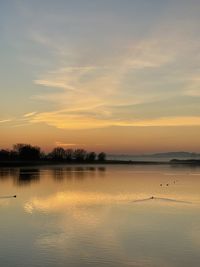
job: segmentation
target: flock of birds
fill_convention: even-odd
[[[179,181],[178,180],[174,180],[173,184],[177,184],[175,183]],[[168,183],[166,184],[165,184],[165,186],[169,186],[171,184]],[[160,185],[161,187],[164,186],[164,184],[161,183]]]
[[[0,197],[1,198],[15,198],[18,196],[14,195],[12,196],[4,196]],[[174,183],[175,185],[177,181],[178,183],[178,180],[174,180],[173,184]],[[171,184],[168,183],[166,184],[165,184],[165,186],[169,186]],[[160,185],[161,187],[164,186],[164,184],[161,183]],[[151,199],[155,199],[155,197],[151,196],[153,197],[148,198]]]
[[[175,199],[160,197],[150,196],[152,197],[142,199],[138,199],[131,202],[142,202],[146,201],[144,202],[151,200],[157,200],[171,202],[186,204],[192,204],[192,202],[179,200]],[[163,184],[165,183],[161,183],[160,185],[161,187],[165,186],[167,187],[171,185],[171,184],[175,184],[179,181],[177,180],[172,181],[174,182]]]

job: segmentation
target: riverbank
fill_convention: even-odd
[[[1,161],[0,163],[0,167],[15,167],[28,166],[26,167],[32,166],[59,165],[98,165],[96,164],[105,165],[187,165],[200,166],[200,160],[179,160],[175,159],[173,160],[164,162],[162,161],[130,161],[116,160],[96,161],[89,162],[89,161],[80,162],[66,161],[16,161]]]
[[[98,165],[96,164],[105,165],[119,165],[142,164],[163,164],[163,162],[159,162],[137,161],[131,161],[113,160],[107,160],[105,161],[91,161],[93,162],[85,161],[81,162],[73,161],[33,161],[4,161],[0,162],[0,167],[11,167],[30,166],[36,166],[55,165]]]

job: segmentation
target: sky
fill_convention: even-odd
[[[9,148],[16,143],[29,143],[40,146],[45,150],[49,150],[53,147],[58,146],[69,148],[75,148],[80,147],[88,150],[103,151],[110,153],[148,153],[170,151],[189,151],[200,152],[200,36],[199,32],[200,18],[200,1],[193,0],[58,0],[0,0],[0,148]]]

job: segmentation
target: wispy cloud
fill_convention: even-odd
[[[152,42],[148,45],[141,44],[131,49],[131,57],[129,54],[119,58],[117,66],[110,65],[106,66],[91,66],[69,67],[63,67],[53,71],[49,71],[38,79],[34,80],[35,84],[55,88],[55,91],[35,96],[35,98],[41,99],[47,101],[53,102],[60,108],[52,112],[45,112],[35,115],[31,122],[43,122],[59,128],[66,128],[83,129],[103,127],[108,127],[114,125],[125,125],[127,119],[123,117],[116,117],[112,109],[108,108],[109,106],[130,105],[151,101],[152,96],[145,94],[145,95],[134,92],[137,86],[140,86],[136,76],[135,83],[130,87],[128,79],[131,72],[135,70],[144,71],[148,68],[157,68],[168,63],[172,59],[167,56],[162,55],[161,51],[156,51],[158,44]],[[56,88],[63,90],[56,91]],[[133,72],[133,77],[136,75]]]
[[[35,114],[38,112],[29,112],[31,113],[27,113],[22,116],[26,118],[36,115]]]
[[[72,143],[65,143],[58,141],[56,141],[55,144],[55,146],[60,147],[81,147],[86,146],[86,144],[82,144]]]
[[[7,123],[12,121],[12,119],[6,119],[4,120],[0,120],[0,124],[2,124]]]
[[[172,64],[174,56],[163,56],[160,51],[156,55],[156,50],[157,44],[153,43],[154,49],[153,54],[148,47],[146,52],[142,52],[141,59],[138,52],[133,52],[138,56],[126,57],[120,62],[118,66],[96,67],[71,67],[61,68],[55,71],[48,72],[43,79],[34,81],[34,83],[55,88],[54,92],[38,95],[37,98],[47,101],[54,102],[58,107],[55,111],[38,113],[30,121],[34,123],[41,122],[58,128],[67,129],[83,129],[98,128],[114,126],[162,126],[199,125],[198,113],[190,115],[191,105],[188,105],[188,116],[185,114],[184,105],[180,106],[183,113],[180,117],[180,112],[172,107],[167,113],[166,111],[174,101],[167,101],[167,106],[164,104],[160,105],[164,99],[177,98],[177,104],[179,102],[178,98],[187,93],[188,87],[180,89],[182,85],[188,83],[189,77],[181,77],[182,71],[170,81],[162,72],[166,73],[167,64]],[[140,111],[141,115],[138,118],[138,106],[141,106]],[[147,118],[152,113],[158,117]],[[149,78],[149,68],[153,75]],[[153,102],[156,104],[154,105],[144,105]],[[166,92],[168,85],[172,88]],[[175,70],[167,71],[168,75]],[[63,90],[61,91],[56,91],[56,87]],[[157,111],[155,112],[155,105],[158,105]],[[164,112],[162,105],[166,108]],[[147,80],[143,79],[147,75]],[[174,86],[177,90],[172,90]],[[157,75],[161,74],[161,78]]]
[[[134,46],[131,46],[128,51],[129,51],[129,56],[127,59],[127,66],[128,66],[134,69],[156,68],[157,68],[161,67],[173,61],[174,59],[174,51],[167,48],[166,44],[159,39],[153,39],[155,38],[151,39],[140,42]]]
[[[30,121],[33,123],[45,123],[52,126],[62,129],[83,129],[100,128],[114,126],[142,126],[146,127],[151,126],[195,126],[200,125],[200,116],[168,116],[156,118],[149,118],[143,119],[145,118],[133,119],[135,118],[119,112],[116,114],[113,109],[113,112],[110,112],[110,115],[100,115],[99,116],[100,112],[90,111],[90,113],[72,113],[61,111],[63,112],[49,113],[44,113],[38,114]]]
[[[8,120],[0,120],[0,123],[4,123],[12,121],[10,119]]]
[[[78,17],[75,21],[73,16],[65,16],[52,13],[45,17],[46,23],[40,27],[30,27],[29,32],[29,37],[38,47],[48,52],[52,62],[47,67],[42,69],[33,81],[35,85],[51,89],[42,91],[32,97],[35,101],[41,100],[47,103],[43,107],[44,112],[30,113],[24,116],[30,123],[37,123],[41,122],[61,129],[84,129],[108,127],[115,125],[123,126],[180,125],[198,125],[199,110],[196,106],[192,107],[192,100],[188,98],[188,105],[178,103],[179,110],[174,107],[174,99],[179,103],[179,97],[186,96],[199,96],[199,81],[191,78],[191,72],[195,71],[195,75],[199,76],[199,59],[197,53],[199,49],[199,39],[196,35],[196,18],[189,21],[183,19],[187,4],[181,5],[182,13],[180,12],[179,5],[175,5],[174,13],[169,19],[168,14],[164,12],[162,18],[159,18],[156,24],[152,22],[147,31],[134,35],[132,31],[138,32],[134,25],[126,33],[121,31],[115,32],[109,16],[105,17],[106,25],[112,27],[112,35],[106,34],[108,30],[101,30],[91,35],[92,22],[98,27],[98,23],[103,23],[101,16]],[[79,28],[80,32],[77,36],[66,30],[66,25]],[[63,26],[54,31],[47,22],[52,23],[52,15],[56,26]],[[54,109],[45,113],[45,106],[49,110],[48,103],[53,104]],[[116,25],[121,26],[116,19],[117,17],[113,16]],[[168,100],[168,106],[164,105],[162,100]],[[86,31],[82,24],[88,26],[90,30]],[[144,105],[152,102],[156,105]],[[119,108],[123,105],[127,108]]]
[[[188,82],[185,89],[185,95],[196,97],[200,97],[200,73],[196,73],[191,75],[188,77]]]

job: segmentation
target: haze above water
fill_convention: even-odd
[[[127,266],[142,267],[177,267],[200,266],[200,168],[160,166],[118,166],[66,166],[52,167],[48,166],[36,168],[18,168],[0,169],[0,253],[1,267],[23,267],[27,266],[56,267],[68,266],[73,267],[100,266],[123,267]],[[18,198],[2,198],[6,196],[11,196],[16,194]]]

